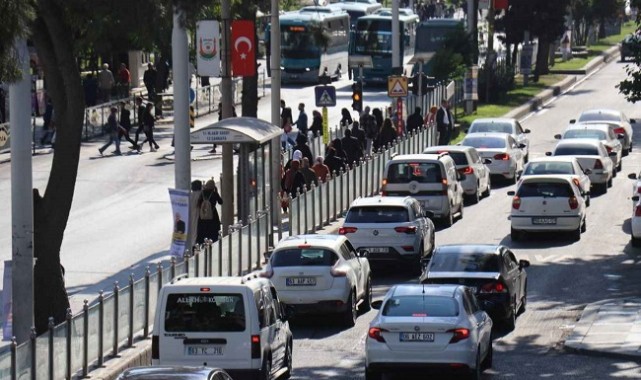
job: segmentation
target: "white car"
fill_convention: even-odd
[[[638,174],[632,173],[628,175],[628,178],[635,180],[632,186],[632,198],[633,204],[631,222],[631,243],[633,247],[641,247],[641,204],[640,200],[641,190],[641,173]]]
[[[582,112],[579,117],[578,122],[582,123],[591,122],[607,122],[616,124],[615,132],[618,134],[623,133],[625,137],[623,143],[623,155],[627,156],[632,149],[633,131],[631,124],[637,122],[633,119],[629,119],[623,112],[610,109],[595,109]],[[573,119],[569,122],[574,124],[577,120]]]
[[[578,186],[567,176],[544,175],[540,176],[533,175],[524,178],[521,182],[516,191],[509,191],[508,195],[513,196],[510,218],[511,222],[511,237],[514,242],[520,240],[525,232],[567,231],[572,233],[573,240],[580,240],[581,235],[586,229],[586,205]]]
[[[590,206],[590,196],[591,182],[589,176],[592,170],[583,168],[577,158],[572,156],[556,156],[552,157],[543,157],[532,159],[526,165],[522,174],[520,181],[527,176],[536,175],[568,175],[583,193],[586,201],[586,206]]]
[[[427,148],[422,152],[425,154],[439,154],[445,152],[449,154],[453,159],[460,174],[466,176],[460,182],[466,196],[470,199],[472,203],[478,203],[481,197],[489,196],[491,189],[490,172],[486,164],[491,164],[492,160],[487,158],[482,159],[474,147],[454,145],[447,145],[445,146],[435,146]]]
[[[599,140],[604,144],[608,153],[615,152],[617,154],[611,157],[616,168],[615,175],[616,177],[616,171],[621,171],[622,165],[622,152],[623,150],[621,142],[618,138],[623,137],[623,134],[616,134],[614,126],[610,124],[592,123],[581,123],[568,126],[564,133],[555,135],[555,138],[559,140],[563,139],[578,138],[594,139]]]
[[[492,161],[487,164],[491,175],[499,176],[516,183],[525,163],[523,149],[526,145],[517,143],[511,134],[494,132],[492,133],[476,133],[467,135],[458,145],[471,146],[475,148],[483,159],[489,159]]]
[[[527,135],[531,132],[529,129],[525,129],[520,125],[519,121],[513,118],[481,118],[473,121],[470,127],[467,131],[467,134],[493,132],[510,133],[517,143],[525,145],[522,149],[524,153],[524,161],[528,163],[529,157],[529,139]]]
[[[615,169],[611,157],[617,153],[608,153],[603,143],[597,140],[583,139],[565,139],[558,142],[556,146],[552,152],[546,152],[546,156],[575,156],[583,168],[592,171],[588,175],[593,186],[599,186],[603,193],[607,192],[607,189],[612,186],[612,178],[614,177]]]
[[[396,261],[407,263],[415,271],[420,271],[420,260],[430,256],[435,246],[434,241],[435,230],[433,222],[428,218],[423,210],[419,201],[411,197],[386,197],[376,196],[367,198],[359,198],[352,203],[347,213],[343,224],[339,230],[339,234],[348,236],[350,241],[357,249],[367,251],[369,262],[379,261],[384,262]]]
[[[270,256],[261,276],[270,278],[278,292],[280,301],[293,309],[294,313],[298,314],[322,312],[327,313],[340,313],[343,324],[350,327],[354,325],[359,311],[368,311],[371,304],[372,287],[369,261],[364,257],[360,256],[345,236],[337,235],[311,234],[287,237],[279,242]]]
[[[471,378],[477,380],[481,378],[481,372],[492,367],[493,350],[491,337],[492,319],[480,307],[474,294],[469,287],[458,285],[438,285],[400,284],[392,287],[382,301],[375,301],[372,306],[380,311],[370,324],[366,341],[365,380],[381,380],[384,373],[395,373],[415,370],[425,377],[434,372],[446,372]]]

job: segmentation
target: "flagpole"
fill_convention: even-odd
[[[231,3],[230,0],[221,0],[222,39],[221,62],[222,70],[221,91],[222,113],[222,120],[233,116],[234,101],[232,91],[231,63],[230,54]],[[230,225],[234,224],[234,188],[233,145],[229,144],[222,144],[222,180],[221,189],[225,183],[230,185],[224,187],[221,196],[223,200],[222,209],[222,223],[221,223],[223,235],[227,234],[227,230]]]
[[[280,34],[279,15],[279,4],[278,0],[271,0],[271,24],[270,29],[271,65],[271,120],[272,124],[279,127],[281,126],[280,115],[281,84]],[[279,200],[281,160],[281,148],[280,139],[273,139],[271,146],[271,176],[271,210],[272,232],[277,227],[281,226],[281,205]],[[271,246],[275,246],[276,242],[271,234],[272,239]],[[279,239],[282,232],[278,230]]]

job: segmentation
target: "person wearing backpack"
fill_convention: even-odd
[[[376,118],[371,114],[369,106],[366,106],[360,118],[360,124],[363,129],[365,133],[366,140],[366,144],[365,155],[370,155],[373,143],[377,139],[378,135],[378,130],[376,122]]]
[[[207,180],[197,203],[198,209],[198,219],[196,244],[202,244],[206,238],[210,239],[214,242],[218,241],[219,237],[219,233],[221,226],[219,215],[216,208],[216,204],[221,204],[222,206],[223,201],[213,180]]]

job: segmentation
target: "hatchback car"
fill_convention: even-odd
[[[534,159],[527,163],[522,174],[520,181],[527,176],[536,175],[568,175],[572,180],[582,190],[586,202],[586,206],[590,206],[590,196],[591,182],[589,176],[591,169],[584,169],[576,158],[571,156],[554,156],[552,157],[542,157]]]
[[[529,176],[523,179],[516,192],[510,190],[507,194],[513,196],[510,219],[511,219],[511,237],[514,242],[520,240],[525,232],[567,231],[572,233],[572,237],[576,240],[580,240],[582,232],[586,231],[586,205],[582,194],[577,185],[566,176],[545,175],[541,176]]]
[[[513,118],[481,118],[473,121],[466,134],[494,132],[505,133],[509,133],[518,144],[523,144],[524,162],[528,162],[529,158],[529,139],[527,135],[530,133],[530,129],[525,129],[520,125],[519,121]]]
[[[599,122],[613,123],[616,125],[615,132],[616,134],[623,133],[625,137],[623,143],[623,155],[627,156],[632,149],[633,141],[633,130],[631,124],[635,123],[635,119],[630,119],[621,111],[609,109],[593,109],[582,112],[579,117],[578,122],[582,123]],[[577,120],[573,119],[569,122],[574,124]]]
[[[418,268],[421,259],[430,256],[434,248],[434,239],[435,231],[433,222],[426,215],[418,201],[411,197],[385,197],[378,196],[367,198],[359,198],[352,203],[347,213],[343,224],[339,230],[339,234],[348,236],[350,242],[358,249],[367,250],[369,262],[378,261],[384,262],[397,261],[408,263],[410,268]]]
[[[217,368],[197,367],[167,366],[153,366],[151,367],[136,367],[128,369],[118,376],[117,380],[174,380],[178,379],[189,380],[234,380],[222,369]]]
[[[639,202],[641,193],[641,173],[638,174],[632,173],[627,176],[631,179],[635,181],[632,186],[632,202],[631,233],[631,243],[633,247],[641,247],[641,202]]]
[[[546,156],[571,156],[576,158],[584,169],[590,169],[589,177],[593,187],[598,186],[603,193],[607,192],[607,189],[612,186],[612,181],[615,171],[613,162],[611,157],[617,153],[612,152],[608,154],[607,150],[602,142],[596,140],[582,139],[565,139],[558,142],[556,146],[552,152],[546,152]]]
[[[491,164],[491,160],[487,158],[482,159],[474,147],[446,145],[447,146],[435,146],[427,148],[422,152],[425,154],[437,154],[446,152],[452,157],[460,174],[466,176],[460,182],[466,195],[472,203],[478,203],[481,197],[490,195],[491,188],[490,173],[489,168],[485,165]]]
[[[555,135],[555,138],[559,140],[564,139],[595,139],[601,141],[604,145],[608,153],[615,152],[617,153],[611,157],[616,169],[615,174],[616,177],[616,171],[621,171],[622,165],[622,144],[620,139],[624,139],[624,135],[615,133],[615,127],[610,124],[604,124],[594,122],[596,123],[581,123],[568,126],[564,133]]]
[[[527,302],[527,274],[525,269],[530,263],[526,260],[517,260],[513,252],[507,247],[500,245],[471,245],[449,245],[439,246],[435,251],[432,259],[427,265],[420,278],[420,282],[424,284],[460,284],[468,286],[482,303],[482,307],[490,314],[494,321],[503,321],[508,329],[514,329],[517,315],[525,311]]]
[[[359,311],[368,311],[371,303],[371,281],[370,266],[366,257],[361,257],[345,236],[313,234],[287,237],[279,242],[270,256],[261,276],[270,278],[275,287],[282,302],[293,309],[294,313],[338,313],[345,326],[354,326]]]
[[[489,159],[492,161],[487,164],[491,175],[498,176],[516,183],[525,163],[524,158],[525,155],[522,149],[526,145],[517,143],[510,133],[474,133],[466,136],[458,145],[475,147],[480,155],[483,159]]]
[[[381,379],[383,374],[387,372],[398,373],[408,371],[416,371],[426,375],[432,372],[442,372],[462,374],[478,380],[483,370],[491,368],[493,353],[491,336],[492,320],[480,307],[471,289],[458,285],[434,285],[402,284],[393,286],[387,293],[384,299],[373,303],[373,307],[379,309],[377,316],[371,321],[366,340],[365,376],[366,380]]]

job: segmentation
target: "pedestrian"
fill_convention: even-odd
[[[453,126],[453,119],[450,111],[448,105],[448,101],[444,99],[441,102],[441,106],[437,112],[436,117],[437,126],[437,130],[439,134],[438,145],[449,145]]]
[[[289,195],[290,198],[292,199],[296,198],[298,192],[302,193],[305,183],[305,179],[303,175],[300,171],[300,160],[292,160],[290,168],[286,170],[286,171],[281,182],[282,191]]]
[[[101,100],[104,102],[109,102],[111,98],[111,92],[115,82],[114,77],[112,73],[109,69],[109,65],[105,62],[102,66],[103,70],[100,71],[98,75],[98,86]]]
[[[561,41],[561,47],[562,57],[563,61],[567,61],[571,59],[572,57],[571,42],[568,33],[566,32],[563,37]]]
[[[381,109],[380,108],[376,108],[372,110],[372,114],[375,118],[376,124],[376,131],[379,131],[382,127],[382,126],[384,119],[383,113]]]
[[[292,158],[288,160],[284,167],[284,169],[285,171],[289,169],[291,166],[292,161],[296,160],[300,162],[302,160],[303,156],[302,152],[299,150],[294,150],[292,156]]]
[[[314,186],[318,186],[318,178],[315,171],[311,169],[309,160],[307,157],[303,157],[302,162],[302,166],[300,170],[303,175],[305,182],[306,189],[309,190],[312,188],[312,183]]]
[[[143,141],[142,146],[148,140],[150,147],[150,152],[154,152],[158,150],[160,146],[156,142],[154,138],[153,133],[155,126],[155,118],[152,113],[153,107],[153,103],[147,103],[145,112],[143,118],[144,131],[146,136],[146,141]]]
[[[198,203],[200,199],[202,192],[203,184],[201,180],[195,180],[191,182],[190,207],[190,215],[189,222],[190,238],[189,247],[194,247],[196,244],[198,227],[199,213],[200,208]]]
[[[383,125],[379,134],[378,137],[375,148],[378,150],[383,150],[392,145],[392,143],[397,139],[397,133],[392,124],[392,120],[389,117],[384,120]]]
[[[103,155],[103,152],[114,142],[116,149],[113,154],[117,155],[121,155],[120,146],[120,141],[118,137],[119,132],[124,128],[118,123],[117,119],[117,115],[118,109],[115,107],[111,107],[106,127],[106,131],[108,135],[108,139],[107,143],[102,146],[99,150],[100,155]]]
[[[282,147],[284,151],[285,150],[288,142],[292,146],[297,145],[292,137],[296,135],[293,129],[292,112],[290,107],[285,107],[281,113],[282,117],[281,118],[281,127],[284,133],[281,138]],[[285,102],[281,101],[282,105]]]
[[[144,116],[146,112],[146,107],[143,103],[143,98],[139,96],[135,98],[136,112],[137,110],[136,117],[138,127],[135,133],[135,143],[140,152],[141,146],[145,143],[138,145],[139,136],[142,131],[144,134]]]
[[[363,129],[365,134],[366,140],[365,155],[370,155],[374,141],[376,141],[378,134],[379,129],[377,126],[376,117],[369,113],[370,109],[369,106],[366,106],[364,111],[360,118],[360,124]]]
[[[163,92],[168,89],[169,67],[168,62],[161,56],[159,60],[156,61],[155,68],[155,72],[157,73],[156,77],[155,90],[158,93]]]
[[[365,154],[366,144],[366,139],[364,129],[360,128],[360,124],[357,120],[352,123],[351,135],[357,139],[358,140],[364,155]]]
[[[407,133],[410,134],[414,133],[420,129],[423,125],[423,117],[421,114],[421,107],[415,107],[415,112],[409,116],[408,115],[406,126],[407,124]]]
[[[363,152],[361,148],[361,145],[357,138],[353,137],[350,129],[345,129],[344,136],[341,140],[342,146],[347,158],[346,163],[352,167],[358,162],[359,162],[363,155]]]
[[[307,136],[308,124],[308,118],[306,113],[305,112],[305,104],[303,103],[299,103],[298,109],[299,111],[299,115],[295,123],[297,127],[298,131],[298,133]]]
[[[323,135],[323,120],[322,115],[318,110],[314,110],[312,113],[313,117],[312,119],[312,123],[310,129],[311,132],[314,137],[318,137]]]
[[[143,82],[147,91],[147,97],[150,102],[154,102],[156,97],[156,86],[158,75],[157,71],[152,63],[148,63],[147,68],[143,75]]]
[[[121,105],[120,120],[120,124],[123,128],[123,130],[119,130],[118,138],[119,140],[123,137],[133,145],[129,149],[138,149],[137,143],[131,139],[130,135],[130,131],[132,126],[131,121],[131,112],[126,102],[122,100]]]
[[[303,134],[299,134],[296,138],[296,144],[293,149],[300,151],[302,153],[302,157],[306,157],[311,163],[313,160],[313,155],[310,148],[307,143],[308,143],[308,138]]]
[[[323,156],[317,156],[316,161],[312,169],[315,173],[320,182],[325,182],[329,179],[327,178],[330,173],[330,170],[327,165],[325,165]]]
[[[54,113],[53,104],[51,98],[47,96],[46,103],[45,111],[43,115],[43,134],[40,140],[40,145],[44,145],[51,140],[53,133],[53,117]]]
[[[351,114],[347,108],[342,108],[341,111],[341,116],[340,125],[343,127],[348,127],[353,124],[353,120]]]
[[[436,114],[438,110],[438,107],[434,106],[432,106],[427,114],[425,115],[424,124],[426,128],[432,127],[433,125],[436,121]]]
[[[130,72],[127,68],[126,63],[121,63],[120,68],[118,72],[118,78],[120,93],[121,98],[129,98],[129,92],[131,83],[131,79]]]
[[[86,106],[94,106],[97,104],[98,88],[98,83],[96,79],[92,73],[88,73],[83,82],[83,87],[85,99]]]
[[[335,150],[335,152],[336,156],[345,162],[347,161],[347,156],[342,145],[342,143],[341,139],[337,138],[331,141],[331,145]]]
[[[281,120],[281,122],[285,115],[284,112],[285,112],[286,104],[285,100],[281,99],[280,101],[281,115],[280,113]]]
[[[219,215],[216,207],[217,203],[223,205],[223,201],[219,193],[214,181],[210,179],[205,184],[200,196],[197,204],[198,208],[198,221],[196,229],[197,233],[196,244],[203,244],[205,239],[210,239],[214,242],[218,241],[221,224]]]
[[[331,145],[327,150],[326,157],[325,155],[324,163],[328,168],[331,175],[333,177],[339,174],[345,167],[344,162],[341,158],[336,155],[336,151]]]

